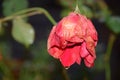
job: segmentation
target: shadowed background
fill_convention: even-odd
[[[49,33],[53,25],[50,22],[43,14],[41,15],[35,15],[28,18],[28,22],[34,27],[35,31],[35,39],[34,43],[30,48],[29,50],[23,47],[23,45],[22,45],[13,39],[11,35],[11,29],[12,23],[10,22],[7,23],[10,24],[6,27],[5,28],[5,32],[4,36],[0,36],[0,42],[1,40],[0,47],[1,47],[5,46],[4,50],[5,50],[7,54],[5,54],[7,57],[10,56],[11,63],[9,61],[7,65],[11,64],[14,65],[11,70],[16,78],[13,80],[26,80],[24,79],[31,80],[64,80],[61,69],[61,65],[58,61],[54,59],[50,56],[49,55],[46,50],[46,44]],[[95,67],[91,69],[87,69],[84,65],[83,62],[80,66],[76,64],[75,64],[69,69],[67,71],[69,76],[71,80],[105,80],[105,72],[103,66],[104,66],[103,59],[103,55],[99,55],[102,54],[104,54],[107,46],[108,38],[111,32],[112,31],[108,29],[104,23],[99,22],[96,18],[92,18],[93,24],[95,25],[97,32],[98,30],[99,39],[97,49],[96,47],[97,53],[97,60],[95,64]],[[59,0],[28,0],[29,2],[29,8],[36,7],[42,7],[46,9],[52,16],[57,22],[62,18],[61,15],[62,10],[66,7],[64,7],[62,6]],[[120,55],[120,35],[117,35],[117,38],[114,44],[110,61],[111,69],[111,80],[120,80]],[[107,4],[112,13],[112,15],[115,15],[120,16],[120,11],[119,0],[105,0],[105,1]],[[8,79],[4,79],[4,69],[1,68],[0,71],[0,75],[1,79],[0,80],[6,80]],[[2,4],[3,0],[0,0],[0,16],[1,18],[4,16],[2,10]],[[26,79],[31,76],[34,76],[34,78],[32,78]],[[21,70],[26,71],[26,75],[25,72],[21,72]]]

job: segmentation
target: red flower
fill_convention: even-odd
[[[64,67],[68,67],[72,65],[72,64],[76,62],[76,63],[80,64],[81,63],[81,59],[84,59],[84,62],[87,67],[91,67],[95,64],[94,63],[95,58],[96,60],[95,47],[97,43],[98,38],[97,37],[97,33],[91,21],[84,16],[80,14],[74,13],[75,12],[71,13],[66,17],[65,17],[55,26],[53,28],[49,36],[48,40],[48,44],[47,46],[49,54],[55,58],[59,59],[63,65]]]

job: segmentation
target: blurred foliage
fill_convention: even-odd
[[[107,24],[109,29],[115,33],[118,34],[120,33],[120,17],[118,16],[112,16],[106,21],[106,25]]]
[[[28,7],[28,0],[3,0],[2,7],[3,5],[3,15],[7,17],[3,18],[1,18],[0,21],[0,80],[59,80],[55,78],[58,78],[64,80],[63,77],[62,69],[60,65],[61,64],[56,61],[54,62],[48,54],[46,48],[47,48],[46,44],[47,44],[45,39],[42,39],[44,40],[34,42],[35,34],[33,26],[25,20],[24,21],[23,16],[26,16],[27,13],[23,15],[23,14],[16,16],[8,22],[2,22],[6,19],[11,18],[11,14],[12,15],[17,12]],[[80,13],[88,17],[89,18],[94,18],[98,20],[99,20],[100,23],[103,23],[107,25],[107,28],[111,30],[114,35],[115,33],[115,35],[120,33],[120,17],[112,14],[112,13],[109,8],[103,0],[78,0],[77,4],[78,4],[80,11]],[[24,44],[22,45],[25,45],[21,47],[24,48],[25,54],[26,55],[30,55],[30,59],[27,59],[24,55],[25,59],[22,58],[18,59],[13,58],[13,56],[11,55],[13,52],[14,51],[12,47],[13,47],[9,38],[10,38],[13,37],[17,42],[22,43],[18,45]],[[104,67],[103,65],[104,61],[104,57],[105,49],[104,51],[105,46],[100,44],[99,43],[96,49],[97,55],[97,59],[95,65],[95,67],[91,70],[98,71],[104,70],[105,65]],[[70,12],[74,11],[74,10],[76,6],[76,1],[74,0],[57,0],[58,3],[62,6],[61,17],[67,16]],[[89,75],[92,75],[93,77],[92,72],[93,71],[85,69],[85,71],[78,69],[75,66],[75,70],[77,70],[76,75],[74,71],[71,71],[75,74],[74,76],[72,75],[74,79],[79,80],[76,76],[80,76],[80,79],[83,80],[92,80]],[[6,26],[12,26],[10,31],[12,34],[12,36],[9,35],[9,32],[8,34],[4,34],[6,29],[9,28]],[[83,66],[82,63],[81,66]]]
[[[3,35],[4,33],[4,28],[2,26],[2,22],[0,22],[0,35]]]
[[[6,40],[3,41],[2,39],[0,42],[0,53],[2,54],[3,60],[5,58],[6,59],[10,59],[11,57],[11,44]]]
[[[20,69],[22,69],[20,73],[21,75],[20,76],[20,80],[27,80],[25,79],[32,80],[46,80],[50,79],[50,72],[52,68],[50,63],[50,59],[48,53],[47,55],[46,46],[45,44],[47,43],[45,41],[41,41],[39,44],[35,44],[30,51],[31,52],[33,57],[32,60],[28,60],[24,62],[22,68]]]
[[[33,28],[30,24],[25,22],[22,18],[18,17],[14,19],[13,22],[12,34],[14,39],[23,44],[27,47],[29,47],[29,45],[33,43],[34,39],[34,35],[35,33]]]
[[[94,70],[97,72],[103,71],[105,66],[102,65],[105,64],[104,59],[105,46],[103,43],[101,44],[102,43],[98,44],[96,48],[97,58],[95,62],[95,65]]]
[[[4,16],[8,16],[16,12],[26,8],[28,7],[28,0],[19,0],[21,1],[17,0],[4,0],[3,3],[3,12]]]

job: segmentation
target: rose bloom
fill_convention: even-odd
[[[60,60],[64,67],[68,67],[75,63],[76,63],[80,64],[82,59],[83,59],[86,66],[88,67],[92,67],[94,64],[94,60],[96,59],[95,48],[96,45],[98,40],[97,35],[96,29],[94,27],[91,21],[84,16],[80,14],[73,12],[71,13],[67,16],[63,18],[59,23],[58,21],[58,24],[53,27],[50,33],[48,40],[47,47],[49,54],[55,58]]]

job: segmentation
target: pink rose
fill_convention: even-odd
[[[63,65],[64,67],[68,67],[75,63],[75,62],[79,64],[80,64],[82,59],[83,59],[86,66],[88,67],[92,67],[94,64],[94,60],[96,59],[95,48],[96,45],[98,40],[97,35],[96,29],[94,27],[91,21],[84,16],[80,14],[72,12],[73,13],[71,13],[67,16],[62,19],[58,24],[53,27],[49,36],[48,41],[47,47],[48,49],[49,54],[55,58],[59,59]]]

